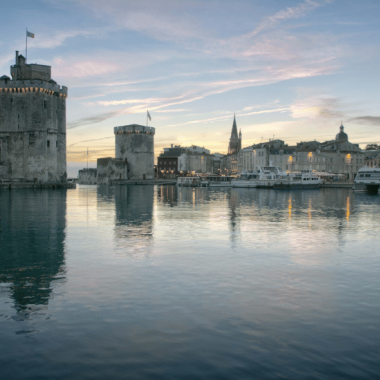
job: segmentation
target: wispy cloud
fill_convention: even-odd
[[[82,140],[71,144],[66,147],[70,148],[74,146],[77,145],[84,143],[98,141],[110,139],[114,139],[114,136],[110,136],[112,137],[105,137],[94,139]]]
[[[72,63],[66,61],[61,58],[54,59],[53,72],[53,77],[66,77],[77,78],[100,75],[103,75],[119,71],[120,70],[120,66],[114,63],[98,60],[87,60],[79,61]]]
[[[360,124],[366,124],[374,126],[380,126],[380,116],[372,116],[366,115],[368,116],[360,116],[349,119],[350,122],[356,122]]]
[[[177,124],[168,125],[167,127],[175,127],[187,125],[192,124],[200,124],[212,122],[219,120],[230,119],[232,115],[227,115],[223,116],[205,119],[193,120],[188,122]],[[243,117],[246,116],[262,114],[278,112],[284,112],[289,110],[289,108],[280,108],[276,109],[266,110],[257,111],[246,113],[241,113],[235,116]]]
[[[328,97],[322,98],[314,97],[310,97],[298,101],[290,107],[291,115],[294,119],[303,118],[315,119],[320,118],[326,118],[330,119],[335,118],[344,118],[347,112],[343,104],[341,99],[334,97]]]
[[[99,123],[116,116],[120,114],[120,111],[113,111],[115,112],[110,112],[83,118],[80,119],[72,122],[67,123],[67,129],[69,130],[84,126],[95,124]]]
[[[36,34],[36,38],[31,40],[29,43],[30,48],[34,48],[51,49],[61,46],[66,40],[70,38],[74,38],[80,36],[89,37],[94,35],[99,34],[99,30],[78,30],[62,31],[52,32],[51,30],[44,32],[43,31],[40,35]],[[104,33],[104,28],[101,32]]]
[[[260,23],[254,30],[247,34],[242,37],[249,38],[255,36],[264,30],[269,28],[278,23],[285,20],[297,18],[305,16],[307,13],[319,7],[332,2],[330,1],[321,1],[307,0],[294,7],[288,7],[270,16],[264,18]]]

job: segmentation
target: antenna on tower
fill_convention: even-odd
[[[88,146],[87,148],[87,170],[88,168]]]

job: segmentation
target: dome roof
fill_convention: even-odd
[[[344,131],[344,127],[342,124],[340,127],[340,132],[337,134],[335,139],[339,142],[344,142],[348,141],[348,136]]]

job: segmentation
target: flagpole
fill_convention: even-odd
[[[26,56],[25,61],[27,64],[27,27],[26,30]]]
[[[148,112],[147,110],[146,120],[146,124],[148,127]]]

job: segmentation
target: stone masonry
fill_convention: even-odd
[[[15,65],[11,66],[11,78],[4,76],[0,77],[0,180],[21,181],[31,181],[45,183],[66,182],[66,101],[68,90],[65,86],[60,87],[51,77],[51,67],[37,64],[27,64],[24,57],[16,52],[16,60]]]

